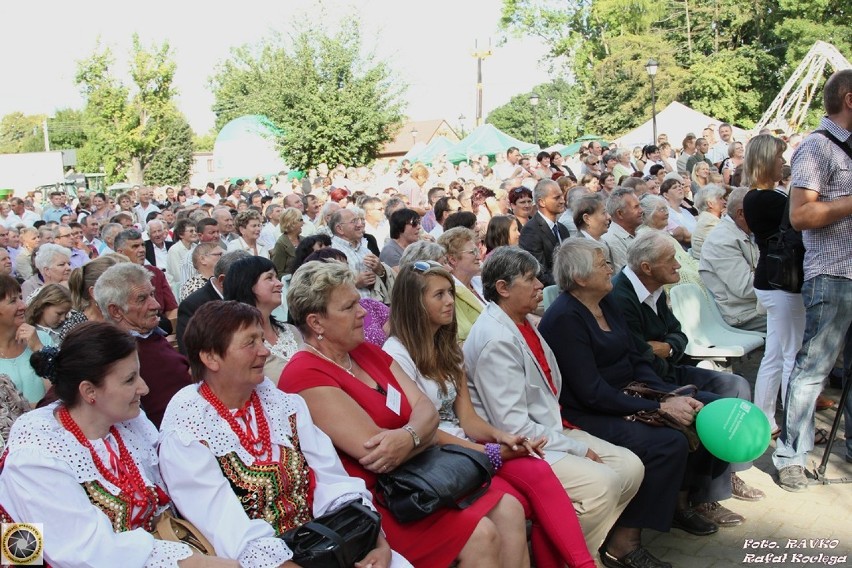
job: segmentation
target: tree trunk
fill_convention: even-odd
[[[144,167],[139,157],[134,155],[131,160],[131,165],[128,176],[129,182],[134,185],[139,185],[143,184],[144,176]]]
[[[689,8],[689,0],[684,0],[685,11],[686,21],[686,29],[688,48],[688,52],[691,60],[692,56],[692,45],[691,28]]]

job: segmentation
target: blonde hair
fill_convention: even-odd
[[[279,221],[279,227],[282,234],[287,233],[295,227],[298,221],[302,219],[302,214],[297,208],[286,208],[281,213]]]
[[[461,247],[471,240],[475,245],[477,242],[477,236],[474,231],[465,227],[454,227],[441,234],[438,240],[438,244],[444,247],[448,256],[457,256],[462,252]]]

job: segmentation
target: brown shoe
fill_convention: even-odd
[[[747,501],[758,501],[765,498],[765,493],[758,489],[750,486],[735,473],[731,473],[732,496],[735,498]]]
[[[721,527],[731,527],[740,525],[745,521],[744,517],[724,507],[718,502],[712,502],[708,503],[703,503],[694,507],[694,510],[706,519]]]

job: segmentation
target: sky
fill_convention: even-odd
[[[335,20],[353,13],[361,21],[363,44],[391,67],[408,86],[406,115],[413,120],[445,119],[454,127],[459,127],[458,115],[465,115],[464,128],[469,131],[474,126],[475,106],[476,60],[471,55],[476,40],[482,48],[491,37],[493,54],[483,62],[483,118],[517,94],[530,92],[534,86],[548,81],[545,47],[537,40],[512,38],[498,47],[501,0],[399,0],[280,0],[238,0],[234,2],[183,0],[150,0],[132,4],[124,0],[78,0],[74,2],[17,2],[12,9],[6,2],[4,19],[13,25],[5,26],[0,71],[6,87],[0,93],[0,117],[16,110],[28,114],[50,114],[61,108],[82,108],[84,102],[74,81],[77,63],[91,54],[99,41],[113,50],[120,79],[129,84],[126,66],[133,32],[139,33],[144,46],[168,40],[178,67],[174,82],[179,93],[177,103],[196,132],[203,135],[213,127],[215,117],[210,108],[214,101],[207,84],[217,64],[225,60],[233,47],[255,43],[273,30],[289,31],[291,22],[305,14],[319,21],[321,11],[330,15],[323,20],[333,25]]]

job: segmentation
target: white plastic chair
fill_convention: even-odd
[[[547,310],[549,307],[558,296],[560,292],[558,285],[549,285],[543,289],[543,297],[542,302],[544,310]]]
[[[725,369],[730,370],[729,359],[745,356],[762,346],[765,340],[765,335],[759,332],[734,328],[725,322],[714,300],[703,293],[697,284],[684,283],[672,287],[669,293],[673,313],[679,321],[688,341],[685,354],[693,358],[711,361]]]

